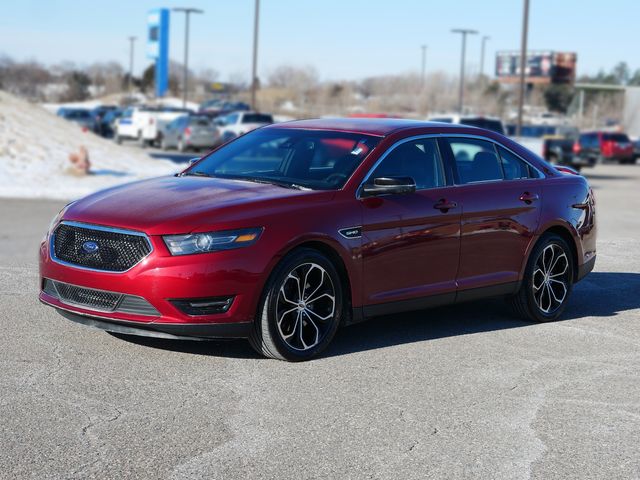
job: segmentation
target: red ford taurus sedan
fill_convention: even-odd
[[[536,322],[554,320],[562,314],[574,285],[594,267],[596,231],[593,193],[584,178],[567,169],[555,168],[519,145],[498,134],[470,127],[389,119],[301,120],[265,127],[242,136],[207,155],[176,176],[157,178],[104,190],[70,204],[55,217],[40,250],[41,300],[71,320],[113,332],[170,338],[247,338],[258,352],[277,359],[307,360],[325,349],[340,326],[380,315],[497,296],[508,297],[518,314]]]

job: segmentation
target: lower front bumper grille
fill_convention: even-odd
[[[100,312],[116,312],[147,316],[160,316],[160,314],[151,304],[142,297],[107,291],[92,289],[65,283],[45,278],[43,282],[43,291],[48,295],[68,305],[81,307]]]

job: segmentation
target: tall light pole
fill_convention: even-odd
[[[484,74],[485,53],[485,47],[486,41],[490,39],[492,37],[488,36],[483,36],[482,39],[481,49],[480,70],[480,77],[482,78]]]
[[[252,66],[251,93],[251,108],[256,111],[256,100],[257,78],[257,67],[258,45],[259,21],[259,10],[260,4],[259,0],[255,0],[254,25],[253,51]]]
[[[523,113],[525,90],[525,86],[527,58],[528,19],[529,11],[529,0],[524,0],[523,13],[523,19],[521,43],[520,64],[519,96],[518,101],[518,112],[516,132],[516,136],[520,136],[522,131]]]
[[[421,48],[422,52],[422,56],[421,77],[421,88],[424,88],[425,82],[426,65],[427,45],[422,45]]]
[[[188,58],[189,36],[190,14],[201,14],[205,12],[199,9],[193,8],[173,8],[173,11],[177,12],[181,12],[185,13],[185,40],[184,59],[183,82],[183,108],[186,108],[187,97],[188,91]]]
[[[475,34],[479,33],[475,30],[467,29],[452,29],[451,32],[454,33],[460,33],[462,37],[461,64],[460,69],[459,94],[458,103],[458,109],[459,113],[463,113],[464,95],[464,83],[465,67],[466,45],[466,39],[467,35],[471,34]]]
[[[133,76],[134,53],[134,43],[138,37],[133,36],[129,36],[128,39],[130,43],[130,55],[128,85],[128,92],[130,97],[132,94],[132,89],[133,81],[132,74]]]

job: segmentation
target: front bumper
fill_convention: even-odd
[[[154,251],[149,256],[126,272],[114,273],[79,268],[53,261],[49,253],[49,238],[42,242],[40,249],[40,292],[39,297],[42,302],[68,314],[74,314],[82,319],[90,318],[93,325],[108,330],[123,325],[130,329],[164,333],[175,336],[215,338],[233,338],[245,335],[246,326],[253,322],[262,289],[265,268],[264,255],[254,246],[243,249],[241,255],[236,251],[224,251],[207,254],[180,256],[171,256],[161,238],[150,236]],[[120,307],[107,311],[70,300],[45,289],[45,279],[87,289],[119,294],[129,299],[133,297],[145,300],[152,308],[145,314],[139,310]],[[186,300],[216,300],[222,298],[232,298],[229,307],[224,311],[211,314],[188,314],[183,305]],[[110,328],[104,328],[103,322]]]
[[[248,322],[221,324],[154,324],[138,325],[90,315],[82,315],[65,309],[57,308],[59,314],[70,320],[83,325],[109,332],[131,335],[178,340],[236,339],[248,337],[252,324]]]

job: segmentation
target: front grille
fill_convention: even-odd
[[[147,316],[160,316],[159,312],[144,298],[137,296],[88,288],[69,284],[44,278],[43,283],[43,292],[57,299],[63,303],[103,312],[119,312]]]
[[[52,255],[55,260],[70,264],[93,269],[114,272],[123,272],[128,270],[138,263],[151,252],[151,246],[145,235],[132,232],[128,233],[122,231],[101,227],[83,226],[76,224],[70,224],[62,222],[54,232],[52,250]],[[96,248],[92,249],[85,248],[88,244]]]
[[[55,287],[61,300],[67,303],[84,306],[95,309],[107,311],[114,311],[122,296],[121,294],[85,288],[59,282],[55,282]]]

